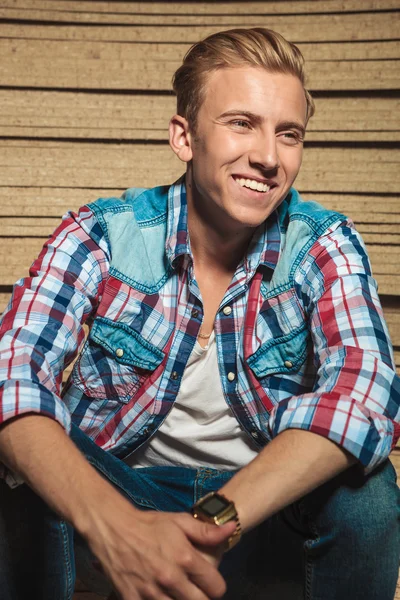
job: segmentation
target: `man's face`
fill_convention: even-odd
[[[196,133],[191,138],[192,165],[188,175],[193,200],[207,219],[229,228],[255,227],[262,223],[283,200],[294,181],[301,166],[306,115],[306,101],[302,85],[297,77],[286,74],[269,72],[264,69],[244,66],[230,69],[222,69],[211,74],[207,82],[205,97],[198,114]]]

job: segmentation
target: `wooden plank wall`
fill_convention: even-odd
[[[130,186],[150,186],[173,181],[182,168],[167,146],[167,123],[176,106],[169,82],[189,45],[211,32],[234,27],[264,26],[275,29],[299,46],[307,59],[310,86],[316,100],[317,113],[309,124],[303,169],[296,185],[304,196],[351,215],[367,244],[395,348],[396,361],[400,368],[400,212],[398,194],[400,186],[400,75],[399,62],[400,0],[290,0],[251,2],[153,2],[53,0],[0,0],[0,281],[0,311],[4,308],[13,282],[24,273],[63,213],[99,196],[115,194]]]

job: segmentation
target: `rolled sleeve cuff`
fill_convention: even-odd
[[[7,380],[0,383],[0,425],[1,425],[12,419],[29,414],[39,414],[54,419],[63,427],[67,434],[70,434],[71,424],[71,416],[66,406],[58,396],[42,385],[25,380]],[[6,479],[6,481],[12,488],[24,481],[4,465],[0,463],[0,478]]]
[[[363,466],[367,475],[390,455],[394,437],[394,425],[392,421],[379,414],[370,412],[362,405],[346,396],[339,396],[331,393],[327,393],[320,396],[308,394],[287,400],[275,407],[271,413],[268,424],[271,437],[275,437],[286,429],[299,429],[309,431],[327,438],[341,447],[355,457]]]

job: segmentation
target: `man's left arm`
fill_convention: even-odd
[[[296,284],[304,305],[308,307],[309,324],[317,373],[316,384],[313,391],[284,400],[272,411],[269,424],[273,439],[248,466],[244,468],[220,491],[235,503],[244,532],[251,529],[270,516],[356,463],[368,473],[387,458],[399,435],[400,380],[395,373],[391,345],[364,244],[355,230],[347,224],[343,224],[322,238],[314,245],[298,271]]]

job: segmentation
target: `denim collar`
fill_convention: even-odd
[[[167,257],[173,267],[179,257],[186,255],[192,258],[188,228],[188,212],[185,179],[184,175],[168,189],[168,214],[166,248]],[[276,209],[266,221],[256,228],[249,244],[248,250],[244,259],[244,267],[248,273],[255,272],[259,265],[264,265],[270,268],[275,269],[279,256],[281,243],[281,239],[278,215]]]

